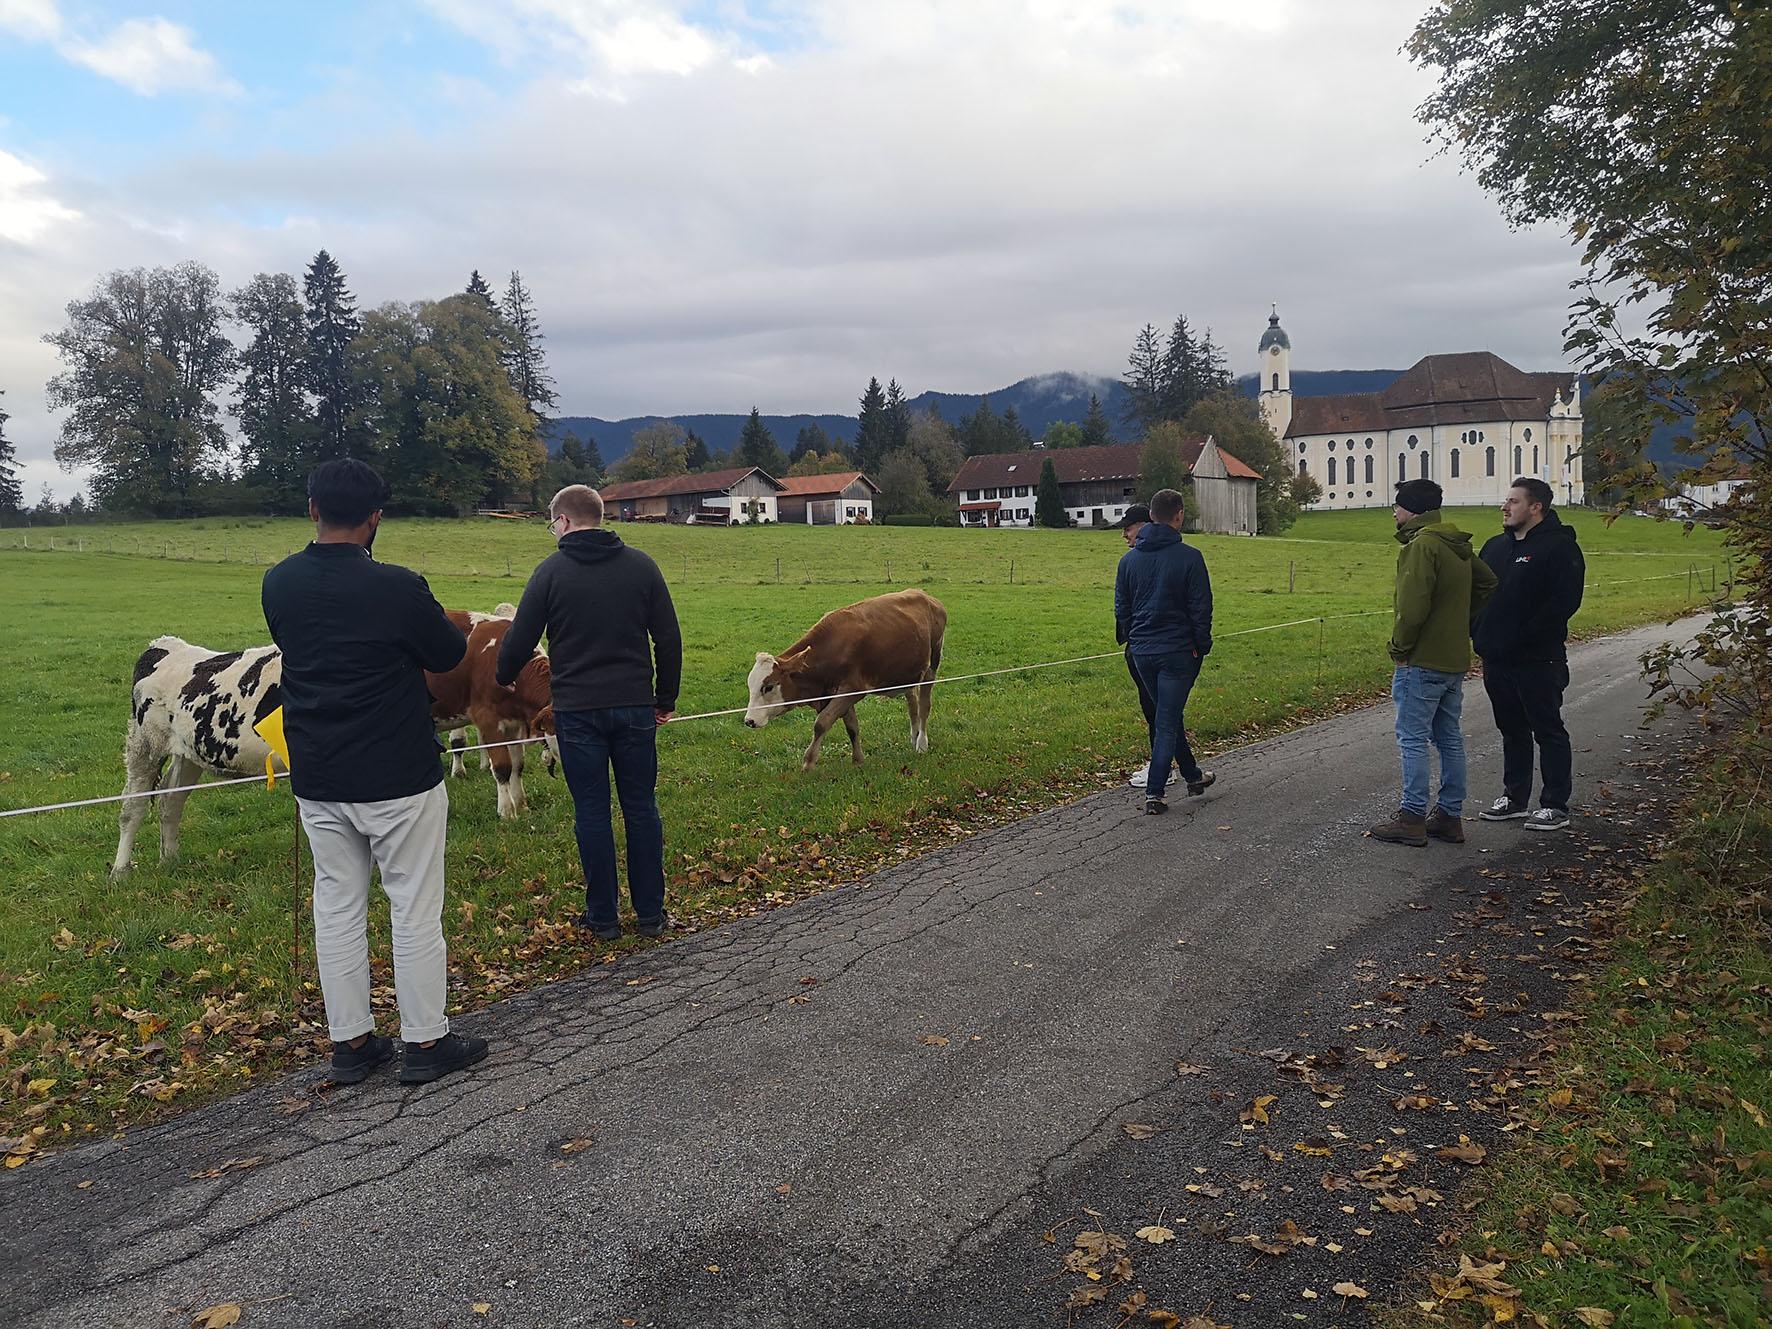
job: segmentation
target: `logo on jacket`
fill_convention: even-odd
[[[1514,562],[1517,564],[1530,562],[1533,557],[1529,554],[1517,556]]]

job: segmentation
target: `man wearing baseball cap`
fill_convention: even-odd
[[[1147,744],[1154,744],[1156,703],[1139,672],[1133,659],[1125,626],[1116,621],[1117,641],[1125,647],[1125,658],[1128,670],[1137,690],[1140,706],[1147,728]],[[1149,504],[1136,503],[1129,506],[1120,520],[1111,526],[1121,532],[1127,548],[1133,547],[1141,529],[1151,520]],[[1131,775],[1128,782],[1131,787],[1141,789],[1147,786],[1149,774],[1149,758],[1147,745],[1147,762]]]
[[[1471,622],[1496,588],[1496,574],[1472,552],[1470,535],[1442,519],[1442,487],[1426,478],[1399,482],[1394,510],[1399,550],[1394,595],[1394,622],[1388,651],[1394,663],[1393,692],[1404,789],[1397,815],[1367,832],[1376,840],[1425,848],[1430,836],[1452,843],[1463,843],[1462,809],[1466,794],[1466,761],[1460,724],[1464,676],[1471,666]],[[1430,743],[1439,752],[1441,776],[1437,803],[1429,816],[1431,773]]]

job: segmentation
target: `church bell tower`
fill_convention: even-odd
[[[1292,396],[1290,384],[1290,338],[1282,327],[1275,308],[1261,337],[1258,350],[1259,405],[1263,419],[1277,438],[1283,438],[1292,415]]]

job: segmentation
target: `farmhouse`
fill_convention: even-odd
[[[1749,468],[1744,465],[1729,475],[1705,484],[1681,485],[1678,494],[1667,503],[1667,508],[1677,516],[1703,518],[1730,502],[1736,491],[1744,487],[1749,479]]]
[[[957,501],[962,527],[1033,526],[1038,482],[1044,461],[1052,460],[1067,516],[1076,525],[1105,525],[1120,519],[1140,489],[1143,444],[1126,444],[978,455],[967,459],[947,490]],[[1186,439],[1181,450],[1197,503],[1200,530],[1215,533],[1255,533],[1257,520],[1256,491],[1259,474],[1221,449],[1209,436]]]
[[[1579,378],[1559,372],[1526,373],[1487,351],[1427,355],[1382,392],[1294,398],[1289,384],[1290,341],[1275,312],[1260,340],[1259,399],[1262,414],[1300,473],[1314,477],[1323,489],[1315,510],[1392,506],[1397,482],[1422,477],[1440,482],[1448,505],[1500,505],[1515,477],[1535,476],[1550,484],[1560,503],[1579,504],[1585,495],[1580,455],[1583,429]]]
[[[600,489],[610,519],[626,521],[647,520],[702,524],[772,523],[778,521],[778,496],[785,486],[757,467],[739,467],[704,473],[608,484]]]
[[[815,525],[870,524],[874,519],[874,499],[880,488],[860,470],[820,475],[784,477],[780,482],[783,489],[777,501],[781,522]]]

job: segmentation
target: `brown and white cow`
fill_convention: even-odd
[[[840,717],[850,737],[853,761],[859,765],[863,760],[855,708],[864,692],[883,688],[904,689],[915,752],[928,750],[927,726],[933,682],[940,663],[947,620],[945,606],[918,588],[873,597],[826,614],[797,642],[778,656],[760,652],[748,679],[750,697],[744,718],[745,726],[759,729],[776,716],[798,705],[818,705],[813,739],[804,756],[803,769],[810,769],[817,760],[824,735]]]
[[[510,689],[500,687],[494,679],[497,656],[512,619],[448,610],[449,616],[467,635],[467,651],[461,663],[446,673],[425,675],[433,699],[432,716],[438,730],[452,732],[452,745],[464,726],[473,725],[483,743],[497,743],[500,737],[515,740],[552,736],[551,664],[543,651],[534,651]],[[485,749],[483,756],[496,778],[498,814],[502,818],[514,817],[526,807],[521,780],[525,749],[519,742]],[[454,756],[455,773],[461,774],[460,756]]]
[[[156,638],[137,660],[133,675],[130,719],[125,742],[126,795],[193,785],[205,771],[223,776],[264,774],[269,748],[252,727],[280,706],[281,653],[272,645],[231,652],[217,652],[190,644],[173,635]],[[121,803],[119,841],[111,872],[114,878],[127,872],[136,835],[153,799],[133,796]],[[159,795],[162,861],[178,858],[179,826],[188,792]]]

